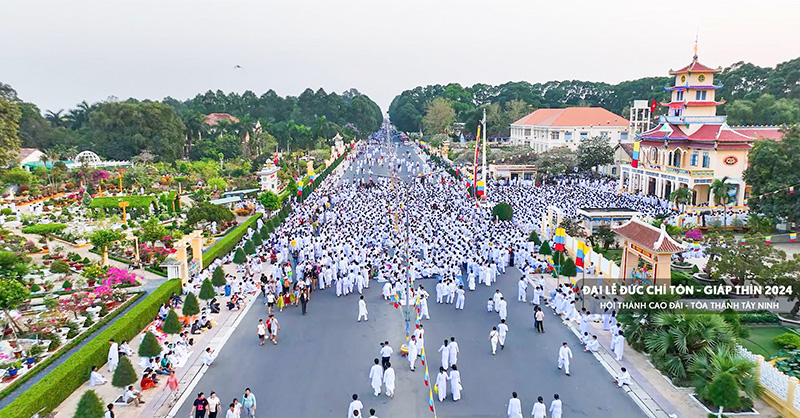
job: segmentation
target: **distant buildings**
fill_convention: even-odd
[[[516,145],[529,145],[536,152],[543,152],[553,148],[568,146],[574,150],[581,140],[594,137],[607,137],[612,145],[622,142],[628,141],[629,124],[628,120],[605,109],[597,107],[571,107],[560,109],[539,109],[518,120],[510,125],[510,143]]]

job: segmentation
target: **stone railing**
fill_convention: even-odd
[[[757,366],[758,379],[760,383],[765,389],[762,399],[768,403],[785,417],[800,418],[800,391],[797,390],[798,380],[796,377],[786,375],[769,362],[765,361],[763,356],[754,354],[742,346],[737,346],[737,354],[755,362]]]

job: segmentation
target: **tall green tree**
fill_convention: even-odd
[[[436,134],[443,133],[452,123],[456,121],[455,112],[452,105],[448,100],[441,98],[436,98],[426,108],[426,112],[423,118],[423,125],[425,134],[432,136]]]
[[[766,139],[756,141],[748,156],[748,167],[744,173],[744,179],[751,187],[751,193],[748,202],[750,209],[771,217],[786,219],[790,222],[798,222],[800,211],[800,187],[795,187],[799,190],[794,193],[788,193],[788,187],[800,184],[800,158],[796,158],[800,150],[800,128],[793,126],[785,129],[781,141]]]
[[[20,142],[18,134],[21,112],[18,105],[7,100],[0,98],[0,167],[7,167],[13,164],[17,159],[18,152],[20,147]]]
[[[577,152],[578,168],[583,171],[589,171],[592,169],[596,169],[601,166],[609,165],[614,163],[614,152],[607,137],[594,137],[581,140],[577,148]]]

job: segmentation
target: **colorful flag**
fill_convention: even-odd
[[[557,251],[564,251],[565,247],[564,248],[565,242],[565,229],[563,228],[557,228],[556,230],[555,241],[554,239],[555,244],[554,249]]]
[[[748,199],[743,199],[743,205],[746,206],[748,205]]]
[[[789,237],[790,242],[795,242],[797,238],[797,234],[795,233],[791,233],[790,232]]]
[[[650,106],[650,111],[652,116],[654,114],[657,108],[657,103],[655,99],[652,99]]]
[[[577,245],[576,261],[575,262],[576,266],[582,267],[584,266],[585,250],[586,247],[584,243],[579,241]]]
[[[765,235],[765,243],[770,244],[771,244],[771,237],[772,239],[771,235],[767,235],[766,237]]]
[[[794,193],[794,186],[790,186],[792,187],[789,187],[789,193],[792,194]]]
[[[741,238],[740,240],[740,244],[743,245],[745,244],[745,238]]]
[[[699,251],[700,249],[700,244],[698,242],[694,242],[693,245],[694,251]]]
[[[485,191],[485,184],[482,180],[478,180],[480,181],[477,181],[477,185],[476,196],[481,197],[484,195]]]
[[[638,168],[639,157],[640,147],[640,141],[635,141],[633,147],[632,157],[631,162],[631,167],[636,168]]]

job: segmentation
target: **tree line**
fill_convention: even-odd
[[[599,106],[626,117],[632,101],[639,99],[667,101],[670,95],[662,87],[674,84],[672,76],[647,77],[614,84],[576,80],[550,81],[544,83],[510,82],[495,86],[481,83],[465,87],[457,83],[420,86],[404,91],[394,98],[389,108],[390,119],[401,131],[418,131],[427,127],[424,120],[434,100],[440,98],[445,99],[453,109],[455,121],[467,124],[465,136],[474,135],[483,107],[498,106],[501,126],[488,126],[490,136],[507,136],[507,120],[517,116],[520,109],[519,101],[529,107],[528,111],[539,108],[560,108],[576,106]],[[738,62],[723,69],[715,78],[715,83],[724,85],[717,95],[718,99],[724,99],[728,102],[719,108],[719,113],[729,115],[729,124],[791,124],[800,120],[800,57],[771,67],[760,67],[750,63]],[[664,114],[663,107],[656,114]]]
[[[279,147],[284,150],[313,149],[339,133],[346,138],[366,135],[380,128],[383,119],[380,107],[367,96],[353,89],[340,94],[307,89],[298,97],[280,97],[272,89],[260,96],[248,90],[244,94],[209,91],[184,101],[168,97],[161,101],[129,99],[122,101],[112,99],[92,104],[82,101],[74,109],[42,112],[36,104],[22,101],[11,86],[0,83],[0,164],[5,167],[13,163],[13,156],[20,146],[40,149],[64,159],[73,158],[79,151],[92,150],[105,159],[126,160],[137,158],[167,162],[185,158],[189,159],[254,157],[272,153]],[[227,113],[237,118],[211,127],[205,123],[205,115],[210,113]]]

